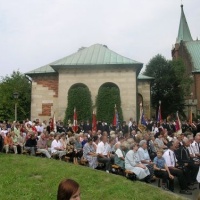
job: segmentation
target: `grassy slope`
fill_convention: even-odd
[[[138,181],[134,182],[128,180],[124,177],[106,173],[101,171],[92,170],[87,167],[79,166],[75,166],[75,165],[56,160],[51,160],[44,158],[40,158],[21,155],[10,155],[0,154],[0,199],[13,200],[19,199],[22,200],[37,200],[35,199],[47,200],[56,199],[57,188],[60,181],[65,178],[71,178],[79,182],[81,186],[81,196],[83,200],[99,200],[103,199],[116,200],[129,200],[143,199],[147,200],[149,199],[158,200],[163,199],[168,200],[182,199],[165,192],[156,187],[139,182]]]

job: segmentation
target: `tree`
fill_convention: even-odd
[[[184,105],[184,101],[185,97],[188,93],[191,82],[190,78],[186,76],[185,71],[186,73],[186,68],[182,60],[178,60],[170,61],[166,60],[163,56],[158,54],[150,60],[146,67],[146,69],[144,73],[144,75],[151,76],[155,78],[153,82],[151,87],[152,105],[153,108],[157,109],[159,100],[161,100],[162,104],[162,114],[163,118],[165,118],[170,114],[174,113],[178,110],[182,115],[183,113]]]
[[[72,120],[73,120],[74,108],[76,108],[76,109],[78,120],[85,120],[83,121],[90,120],[91,122],[92,114],[92,105],[91,94],[89,90],[85,85],[81,84],[77,84],[70,88],[70,89],[68,93],[68,103],[67,108],[65,112],[65,116],[64,123],[66,124],[69,119]]]
[[[26,77],[26,76],[18,71],[12,71],[14,72],[10,75],[12,76],[1,77],[0,84],[0,119],[3,120],[14,120],[15,114],[15,103],[17,103],[17,119],[19,120],[23,120],[30,117],[31,94],[31,83]],[[13,95],[15,91],[16,92],[20,95],[18,95],[18,99],[14,99]]]
[[[98,120],[102,120],[108,123],[112,123],[114,117],[115,109],[114,110],[115,104],[118,112],[119,120],[120,121],[124,120],[123,119],[123,115],[122,113],[121,104],[120,93],[119,88],[112,84],[108,84],[100,87],[96,101],[97,113],[97,118]]]

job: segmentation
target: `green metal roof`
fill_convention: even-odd
[[[155,78],[151,77],[141,74],[139,74],[138,77],[139,80],[153,80]]]
[[[82,48],[77,52],[68,56],[41,67],[26,73],[28,75],[42,73],[55,73],[57,69],[57,68],[61,67],[61,66],[65,68],[69,66],[75,67],[78,66],[92,66],[97,65],[95,66],[110,65],[124,65],[138,67],[139,71],[142,68],[143,64],[141,63],[120,55],[109,49],[107,46],[99,44],[95,44],[91,46],[86,48]]]
[[[56,73],[54,69],[49,65],[53,64],[51,62],[50,64],[40,67],[34,70],[30,71],[24,74],[28,75],[35,74],[50,73]]]
[[[180,41],[191,41],[193,40],[191,35],[189,27],[187,23],[187,22],[183,9],[183,5],[181,5],[181,15],[179,27],[177,41],[176,39],[176,43],[180,43]]]
[[[54,66],[58,65],[60,66],[65,65],[63,66],[74,65],[98,65],[117,64],[142,64],[138,62],[128,58],[122,56],[109,49],[107,46],[99,44],[95,44],[87,48],[83,48],[83,49],[75,53],[64,58],[59,60],[53,64]]]
[[[198,71],[200,71],[200,41],[198,40],[195,41],[185,42],[185,45],[191,57],[192,62],[193,64],[193,72]]]

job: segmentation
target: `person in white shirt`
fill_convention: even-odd
[[[196,162],[199,163],[200,161],[200,159],[196,157],[198,156],[195,155],[195,151],[193,146],[192,145],[192,144],[194,141],[193,135],[188,135],[187,137],[190,142],[190,145],[186,148],[189,150],[190,156],[196,164]]]
[[[51,147],[51,151],[52,155],[58,155],[60,160],[61,160],[64,155],[66,155],[66,151],[62,146],[61,142],[59,141],[60,137],[58,133],[56,134],[55,135],[53,142],[52,140]]]
[[[193,149],[196,157],[199,158],[200,158],[200,133],[197,133],[195,137],[195,139],[192,144]]]
[[[152,132],[155,134],[159,132],[159,130],[155,123],[154,122],[152,129],[151,133]]]
[[[191,195],[192,193],[189,191],[187,190],[190,188],[188,188],[186,180],[182,170],[177,168],[178,166],[176,162],[177,162],[176,155],[175,157],[174,151],[176,148],[176,142],[172,141],[170,141],[167,146],[168,146],[168,150],[165,151],[163,155],[163,157],[165,160],[167,167],[168,165],[169,170],[172,175],[177,177],[180,187],[181,190],[180,191],[181,194]],[[175,189],[173,188],[168,188],[172,191]]]
[[[107,142],[107,135],[103,135],[101,138],[101,142],[97,145],[97,149],[96,151],[98,162],[104,163],[106,167],[106,171],[108,174],[111,169],[111,165],[110,152],[109,153],[110,149],[110,145]]]

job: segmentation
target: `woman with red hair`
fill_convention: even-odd
[[[58,187],[57,198],[57,200],[78,200],[82,199],[80,197],[80,188],[79,184],[75,181],[71,179],[63,179],[65,180],[61,181]]]

